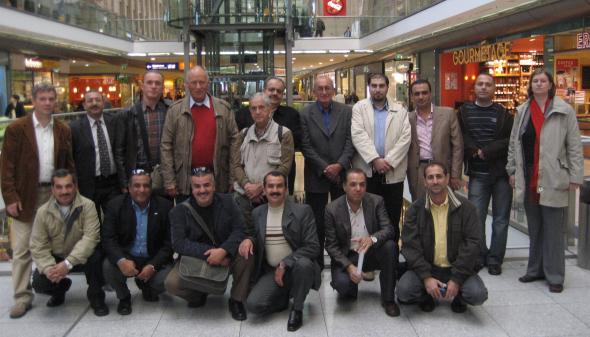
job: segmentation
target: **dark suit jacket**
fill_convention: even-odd
[[[325,219],[326,250],[338,267],[345,269],[352,263],[347,257],[350,250],[351,230],[351,225],[346,195],[343,195],[326,206]],[[395,231],[386,210],[383,197],[373,194],[367,192],[363,198],[362,205],[365,223],[368,233],[377,238],[376,248],[380,246],[387,241],[395,239]]]
[[[9,103],[6,108],[5,112],[5,116],[7,117],[11,117],[11,112],[14,107],[15,111],[15,117],[18,118],[25,116],[26,114],[25,110],[24,105],[22,102],[18,102],[15,108],[12,103]]]
[[[90,122],[85,114],[82,117],[75,120],[70,123],[72,135],[72,149],[74,161],[75,161],[79,192],[84,196],[91,199],[93,198],[95,190],[96,163],[95,146],[92,134]],[[109,113],[104,113],[104,121],[107,129],[109,140],[111,147],[114,160],[114,151],[119,134],[116,131],[118,120],[117,116]],[[124,172],[119,173],[124,174]]]
[[[283,259],[283,261],[287,268],[292,268],[298,258],[305,257],[315,262],[317,257],[320,253],[320,247],[313,212],[310,206],[303,204],[297,204],[288,199],[285,203],[282,219],[282,223],[283,235],[293,251],[290,255]],[[254,238],[256,265],[256,271],[254,278],[256,281],[262,274],[263,268],[262,268],[265,257],[265,242],[268,208],[268,204],[263,204],[255,209],[252,213],[253,222],[255,226],[255,233]],[[321,271],[317,261],[314,265],[314,283],[313,288],[317,290],[321,284]]]
[[[16,219],[23,222],[32,222],[37,203],[39,180],[39,158],[36,138],[31,114],[13,121],[6,129],[3,142],[1,156],[1,190],[6,205],[21,201],[23,209]],[[71,140],[71,134],[69,126],[55,119],[53,123],[54,149],[54,169],[66,168],[71,172],[75,172],[74,162],[72,157]]]
[[[245,236],[245,221],[242,213],[235,202],[232,194],[216,193],[214,197],[213,205],[214,209],[214,229],[213,234],[218,241],[215,247],[204,242],[208,241],[207,235],[193,218],[186,207],[180,204],[174,207],[170,213],[171,235],[173,250],[180,255],[185,255],[199,258],[205,260],[208,258],[203,253],[212,248],[224,248],[232,258],[237,257],[239,245]],[[186,202],[195,201],[192,195]]]
[[[107,205],[101,230],[101,244],[110,262],[116,265],[117,261],[131,256],[130,251],[135,239],[137,225],[135,212],[132,206],[132,200],[128,193],[116,197],[110,201]],[[149,260],[146,264],[151,264],[158,270],[163,266],[171,263],[173,254],[170,239],[170,225],[168,215],[173,206],[171,202],[164,198],[158,196],[152,195],[149,206],[148,217],[147,244]]]
[[[351,120],[352,110],[350,106],[333,101],[330,116],[330,129],[328,130],[324,127],[323,116],[316,102],[307,105],[303,110],[300,115],[302,134],[301,149],[305,158],[304,179],[305,187],[305,191],[316,193],[328,193],[331,183],[323,174],[324,169],[330,164],[339,163],[343,166],[342,177],[345,171],[351,167],[351,161],[355,150],[351,138]]]
[[[287,127],[291,131],[293,135],[295,148],[296,150],[300,149],[302,133],[300,122],[299,112],[291,107],[280,105],[273,114],[273,120],[280,125]],[[236,112],[235,117],[238,130],[241,130],[250,126],[254,123],[248,108],[242,108]]]

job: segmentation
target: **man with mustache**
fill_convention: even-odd
[[[435,300],[445,299],[452,300],[451,306],[452,312],[461,313],[466,312],[466,305],[480,305],[487,300],[487,289],[477,274],[476,265],[479,259],[480,243],[480,228],[477,209],[469,200],[454,193],[449,186],[449,175],[444,163],[431,162],[424,169],[424,182],[426,194],[413,203],[406,213],[402,236],[402,252],[407,262],[408,270],[399,280],[397,290],[399,303],[417,303],[424,312],[432,312],[435,307]]]
[[[307,295],[312,288],[318,290],[321,283],[321,270],[316,260],[319,254],[319,245],[313,212],[308,205],[298,204],[288,199],[287,177],[284,173],[277,171],[271,171],[263,178],[264,192],[268,199],[268,203],[256,208],[252,213],[255,229],[254,235],[245,239],[240,245],[239,254],[248,261],[256,260],[254,279],[255,283],[247,299],[247,307],[249,311],[262,315],[284,310],[288,307],[290,298],[293,298],[293,304],[289,315],[287,327],[287,331],[297,331],[302,325],[302,312]]]
[[[104,302],[105,294],[102,288],[104,284],[101,267],[102,259],[100,251],[96,247],[100,240],[100,226],[94,203],[77,192],[76,182],[73,174],[64,169],[58,169],[53,174],[51,180],[51,198],[38,209],[33,225],[30,246],[32,256],[37,268],[33,274],[33,289],[38,293],[46,294],[51,296],[47,303],[48,308],[59,306],[65,302],[65,294],[71,286],[72,280],[66,276],[71,272],[84,272],[88,284],[87,297],[96,316],[104,316],[110,312]]]
[[[115,164],[113,151],[117,142],[117,138],[122,135],[116,132],[118,120],[117,116],[109,113],[103,113],[104,99],[101,93],[95,90],[84,93],[84,108],[88,114],[70,123],[72,135],[72,150],[75,163],[79,192],[85,197],[94,201],[99,217],[102,221],[101,211],[105,208],[107,202],[120,193],[119,179],[125,180],[125,172],[120,172],[117,176],[117,168]]]
[[[245,217],[247,236],[252,234],[252,224],[251,213],[253,208],[265,202],[265,197],[263,193],[263,178],[269,172],[275,170],[279,171],[286,175],[289,174],[293,160],[294,145],[291,131],[287,128],[278,124],[271,119],[271,106],[270,99],[262,93],[256,93],[250,99],[249,107],[254,123],[250,128],[242,130],[232,149],[232,175],[234,179],[234,196]]]

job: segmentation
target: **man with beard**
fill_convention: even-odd
[[[85,197],[94,201],[100,219],[102,220],[101,212],[105,207],[107,202],[120,193],[119,181],[117,174],[117,168],[115,164],[113,150],[120,134],[116,132],[117,122],[116,116],[107,113],[103,113],[104,101],[102,94],[94,89],[85,93],[84,98],[84,108],[88,113],[71,123],[73,157],[75,162],[79,192]],[[126,180],[125,172],[120,172],[120,180]]]
[[[387,98],[389,80],[384,74],[371,74],[368,79],[370,98],[364,99],[353,106],[351,127],[352,141],[357,152],[353,158],[352,167],[362,169],[367,177],[367,192],[379,195],[384,199],[386,208],[394,229],[394,241],[399,238],[399,223],[403,199],[403,188],[407,164],[407,152],[410,145],[411,136],[407,110],[402,105]]]
[[[108,315],[109,311],[104,301],[105,294],[102,288],[104,284],[101,266],[102,257],[99,250],[95,249],[100,240],[99,231],[100,226],[94,203],[78,193],[74,176],[65,169],[58,169],[53,174],[51,179],[52,183],[51,196],[48,201],[39,208],[33,224],[30,246],[32,256],[37,268],[33,275],[33,289],[38,293],[46,294],[51,296],[47,304],[48,308],[59,306],[65,302],[65,294],[70,288],[72,280],[66,276],[71,272],[84,271],[88,285],[87,297],[96,316]]]

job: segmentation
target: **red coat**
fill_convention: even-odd
[[[37,202],[39,181],[39,156],[33,123],[32,114],[16,120],[7,127],[4,138],[0,160],[1,170],[1,189],[5,204],[9,205],[20,200],[23,209],[16,219],[23,222],[32,222]],[[64,123],[54,120],[53,128],[54,136],[54,169],[67,168],[70,172],[75,173],[74,163],[72,155],[71,142],[71,133],[69,127]]]

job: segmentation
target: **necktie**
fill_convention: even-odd
[[[107,177],[110,175],[111,169],[110,161],[107,142],[104,133],[102,126],[102,122],[98,119],[95,124],[97,129],[97,137],[99,150],[100,170],[102,176]]]

